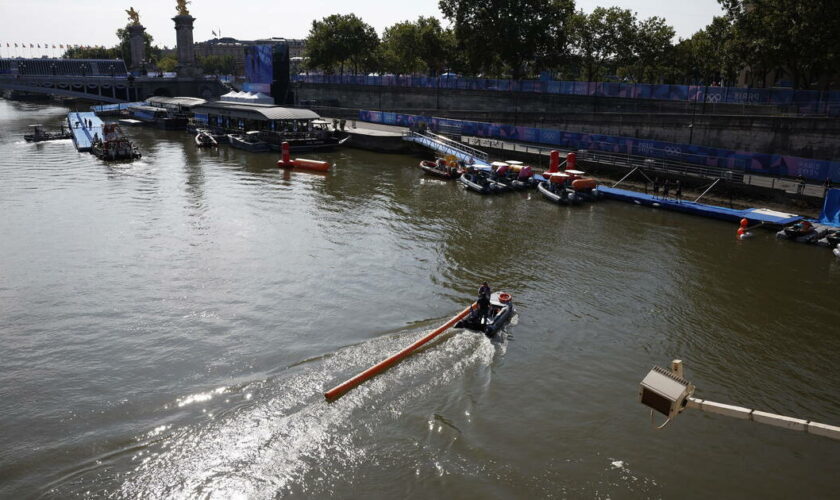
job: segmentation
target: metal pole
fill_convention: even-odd
[[[638,171],[638,167],[635,167],[627,174],[623,177],[617,182],[612,186],[613,188],[620,184],[622,182],[635,172],[637,169]]]
[[[697,202],[715,186],[722,179],[718,178],[699,196],[694,200],[695,204]]]

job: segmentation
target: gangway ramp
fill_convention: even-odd
[[[489,157],[486,152],[470,147],[446,137],[428,132],[423,133],[414,131],[410,131],[403,135],[403,140],[413,142],[438,152],[444,155],[451,155],[460,160],[477,167],[482,167],[489,168]]]
[[[90,151],[95,136],[103,137],[102,126],[104,122],[92,112],[69,112],[67,118],[68,126],[72,134],[74,143],[78,151],[83,152]]]

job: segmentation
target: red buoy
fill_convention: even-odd
[[[548,173],[553,173],[559,171],[560,157],[560,152],[556,150],[552,150],[550,153],[550,164],[549,168]]]
[[[290,163],[290,147],[288,143],[289,142],[283,142],[281,146],[282,150],[282,159],[283,163],[288,164]]]
[[[288,142],[283,142],[281,146],[282,153],[282,157],[277,163],[278,167],[283,168],[294,168],[311,170],[325,172],[331,167],[330,163],[323,161],[297,158],[293,160],[290,157],[290,147]]]
[[[743,217],[740,221],[740,227],[745,228],[747,227],[749,223],[748,219],[744,218]]]
[[[567,154],[566,161],[566,170],[576,170],[576,154],[575,152],[571,152]]]

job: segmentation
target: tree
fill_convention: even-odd
[[[365,23],[353,14],[345,15],[334,14],[319,21],[313,21],[307,40],[307,54],[309,67],[331,72],[337,67],[343,75],[345,65],[352,65],[356,73],[361,69],[367,69],[375,64],[376,50],[379,44],[379,38],[373,27]]]
[[[715,82],[729,82],[734,81],[738,65],[733,56],[732,41],[732,26],[726,17],[715,17],[710,24],[687,39],[679,41],[674,48],[671,72],[673,80],[690,84],[709,84]]]
[[[401,22],[386,28],[383,34],[380,56],[380,63],[385,71],[400,74],[409,74],[426,71],[428,67],[420,56],[420,33],[415,24],[410,22]]]
[[[459,49],[465,52],[468,66],[475,72],[480,71],[496,74],[507,69],[515,79],[529,72],[534,72],[553,64],[566,53],[567,21],[573,12],[574,5],[572,0],[439,0],[439,7],[445,17],[453,23]]]
[[[178,65],[178,61],[175,56],[170,54],[163,57],[157,61],[157,66],[160,71],[165,72],[174,72]]]
[[[119,47],[113,47],[109,48],[103,47],[98,47],[81,46],[77,47],[68,47],[62,56],[62,58],[73,59],[120,59]]]
[[[672,40],[675,35],[674,29],[666,23],[665,19],[658,17],[652,17],[635,24],[633,32],[633,55],[634,61],[630,68],[635,80],[654,83],[660,81],[671,61],[673,48]]]
[[[120,56],[125,62],[128,67],[134,66],[131,58],[130,41],[130,36],[127,25],[127,27],[118,29],[116,33],[119,43],[118,48]],[[157,47],[152,45],[153,37],[148,32],[144,32],[144,46],[146,58],[148,62],[155,62],[159,59],[161,50]]]
[[[204,58],[203,58],[198,61],[199,65],[205,73],[212,74],[232,74],[235,69],[235,61],[232,56],[224,55],[210,55]],[[158,62],[159,69],[161,66],[160,62]]]
[[[629,10],[616,7],[607,8],[597,7],[588,15],[582,11],[578,11],[572,18],[573,49],[580,62],[584,72],[584,80],[589,81],[597,81],[608,74],[615,72],[617,68],[626,65],[632,61],[635,33],[636,17],[634,13]],[[605,72],[609,69],[610,73]]]
[[[748,67],[754,76],[759,75],[758,83],[763,85],[766,74],[772,71],[778,74],[785,73],[789,75],[794,88],[808,88],[812,82],[822,80],[827,81],[840,67],[840,56],[836,48],[840,42],[840,18],[835,0],[813,0],[807,1],[781,0],[719,0],[733,25],[732,49],[741,64]]]
[[[439,74],[448,67],[454,47],[454,39],[451,33],[441,27],[440,23],[436,18],[420,16],[416,22],[402,22],[386,28],[382,38],[380,63],[385,70],[394,73],[406,73],[427,72],[431,75]]]
[[[61,57],[75,59],[123,59],[128,67],[132,66],[129,31],[127,26],[124,28],[120,28],[115,32],[120,43],[112,48],[98,47],[78,47],[68,48]],[[153,63],[161,57],[162,49],[152,45],[153,37],[148,33],[144,33],[145,54],[148,61]]]

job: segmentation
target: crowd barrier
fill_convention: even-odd
[[[833,183],[840,182],[840,162],[812,159],[783,155],[777,155],[727,150],[695,145],[680,144],[626,137],[570,132],[560,130],[535,128],[386,112],[362,110],[358,115],[361,121],[414,128],[419,127],[421,122],[432,131],[444,130],[457,131],[462,135],[548,145],[567,149],[601,151],[677,161],[759,175],[778,177],[802,177],[814,181],[822,182],[829,177]]]
[[[792,112],[804,114],[826,114],[832,116],[840,116],[840,91],[821,91],[782,89],[762,89],[690,85],[649,84],[635,83],[559,81],[551,80],[520,80],[447,77],[392,76],[335,75],[294,75],[293,80],[305,83],[362,85],[417,88],[436,88],[496,91],[511,91],[554,94],[624,98],[751,105],[771,105],[787,107]]]

